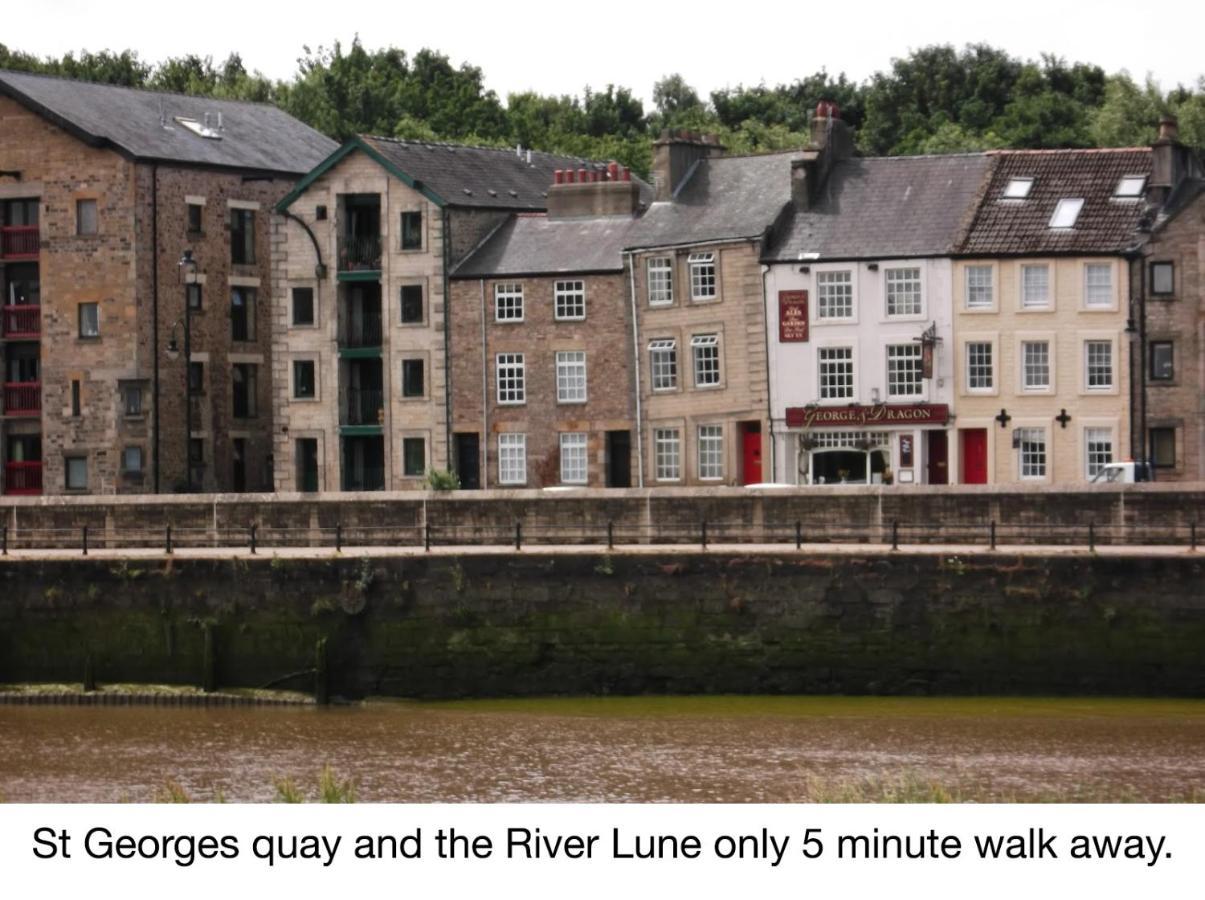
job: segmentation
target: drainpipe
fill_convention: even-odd
[[[1147,275],[1145,259],[1140,256],[1139,305],[1139,366],[1140,376],[1139,380],[1140,392],[1140,444],[1142,457],[1151,480],[1155,481],[1155,468],[1150,458],[1150,450],[1147,420],[1147,363],[1146,358],[1147,328],[1145,304]]]
[[[154,470],[153,489],[156,494],[161,493],[160,452],[160,364],[159,339],[158,256],[157,198],[157,184],[158,164],[152,164],[152,329],[153,413],[152,444],[153,466]],[[187,395],[184,402],[189,402]]]
[[[763,314],[763,336],[765,343],[765,356],[767,367],[767,412],[770,470],[770,481],[777,481],[777,448],[775,437],[772,396],[772,388],[774,381],[770,351],[769,320],[769,306],[770,302],[767,289],[767,277],[770,271],[770,266],[762,265]],[[761,477],[765,478],[764,468]]]
[[[481,447],[481,482],[483,491],[488,489],[488,482],[489,414],[487,353],[485,279],[481,277],[479,280],[480,292],[482,380],[482,406],[483,428]]]
[[[441,209],[442,223],[443,306],[444,310],[443,335],[445,391],[445,463],[447,470],[452,470],[453,443],[452,430],[452,372],[450,326],[452,314],[450,281],[451,255],[451,225],[450,212],[446,206]]]
[[[639,345],[640,341],[637,314],[637,303],[634,270],[635,266],[633,254],[629,250],[626,254],[628,261],[634,359],[633,379],[635,398],[635,413],[637,438],[636,442],[637,450],[638,474],[637,487],[644,488],[643,432],[641,394],[640,365],[641,358]]]

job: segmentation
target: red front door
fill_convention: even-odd
[[[762,482],[762,447],[760,423],[742,423],[742,440],[743,477],[742,484],[757,484]]]
[[[961,436],[962,484],[987,484],[987,429],[964,429],[959,432]]]
[[[927,484],[943,485],[949,483],[948,472],[948,451],[947,436],[945,431],[925,431],[927,438],[928,459]]]

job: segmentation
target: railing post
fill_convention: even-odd
[[[707,535],[707,523],[705,519],[701,523],[701,543],[702,549],[706,550],[708,542]]]
[[[797,550],[801,548],[803,539],[802,530],[802,525],[800,521],[796,521],[795,526],[795,545]]]
[[[1093,552],[1095,551],[1095,540],[1094,521],[1090,521],[1088,528],[1088,538],[1089,550]]]
[[[515,522],[514,541],[516,550],[520,550],[522,538],[521,522],[517,520]]]
[[[2,529],[2,537],[0,537],[0,555],[8,555],[8,526],[4,525]]]
[[[172,542],[172,527],[170,523],[166,525],[165,534],[165,552],[167,555],[171,555],[173,551]]]
[[[892,520],[892,542],[891,550],[899,550],[898,535],[898,520]]]
[[[342,527],[341,522],[337,522],[335,532],[335,543],[336,553],[341,552],[342,548]]]
[[[613,521],[608,521],[607,526],[607,543],[608,549],[613,549],[614,545],[614,525]]]
[[[253,523],[250,527],[250,552],[253,556],[257,551],[256,547],[257,543],[257,526]]]
[[[996,522],[993,518],[990,523],[990,549],[995,551],[997,544],[997,533],[996,529],[997,527]]]
[[[1197,548],[1197,523],[1195,519],[1191,524],[1190,533],[1190,540],[1191,538],[1190,549],[1194,552]]]
[[[424,524],[424,548],[426,552],[429,552],[431,548],[431,541],[432,527],[429,521]]]
[[[82,552],[84,556],[88,555],[88,526],[84,525],[82,529]]]

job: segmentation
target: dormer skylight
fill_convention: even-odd
[[[1020,177],[1010,179],[1005,188],[1003,194],[1003,199],[1010,200],[1022,200],[1027,198],[1032,188],[1034,181],[1033,177]]]
[[[1125,199],[1136,199],[1141,197],[1146,183],[1146,176],[1142,175],[1128,175],[1121,178],[1116,187],[1114,194],[1114,198]]]
[[[1048,226],[1053,229],[1070,229],[1074,227],[1084,203],[1083,198],[1066,198],[1059,200]]]
[[[204,122],[193,118],[178,116],[174,117],[175,121],[197,135],[209,139],[218,140],[222,139],[221,128],[221,118],[219,113],[216,129],[211,123],[211,116],[207,113]]]

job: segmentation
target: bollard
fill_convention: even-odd
[[[1095,541],[1094,522],[1090,520],[1088,528],[1088,540],[1089,550],[1093,552],[1095,551]]]
[[[172,526],[168,524],[165,531],[165,551],[167,555],[171,555],[173,551],[172,542]]]
[[[521,540],[522,536],[521,529],[521,522],[516,519],[514,537],[515,543],[515,550],[521,550]]]
[[[613,549],[614,545],[614,525],[613,521],[608,521],[607,526],[607,543],[608,549]]]
[[[86,524],[82,529],[82,551],[84,556],[88,555],[88,527]]]
[[[707,526],[706,520],[701,521],[701,543],[702,549],[706,550],[708,545]]]
[[[215,644],[212,624],[207,622],[202,625],[203,635],[203,659],[202,690],[206,693],[213,693],[216,689],[216,659]]]
[[[995,550],[997,545],[996,522],[993,518],[990,523],[990,549]]]
[[[257,532],[257,526],[253,523],[250,527],[250,552],[253,556],[256,554]]]
[[[83,692],[90,693],[97,691],[97,687],[94,670],[93,658],[91,654],[88,654],[85,659],[83,682]]]
[[[795,545],[797,550],[801,548],[803,540],[802,529],[802,525],[800,521],[796,521],[795,526]]]
[[[427,521],[424,525],[424,548],[426,552],[429,552],[431,548],[432,525]]]
[[[335,531],[335,546],[336,552],[341,552],[342,548],[342,528],[341,523],[337,523]]]
[[[898,535],[898,520],[892,520],[892,550],[899,550]]]

